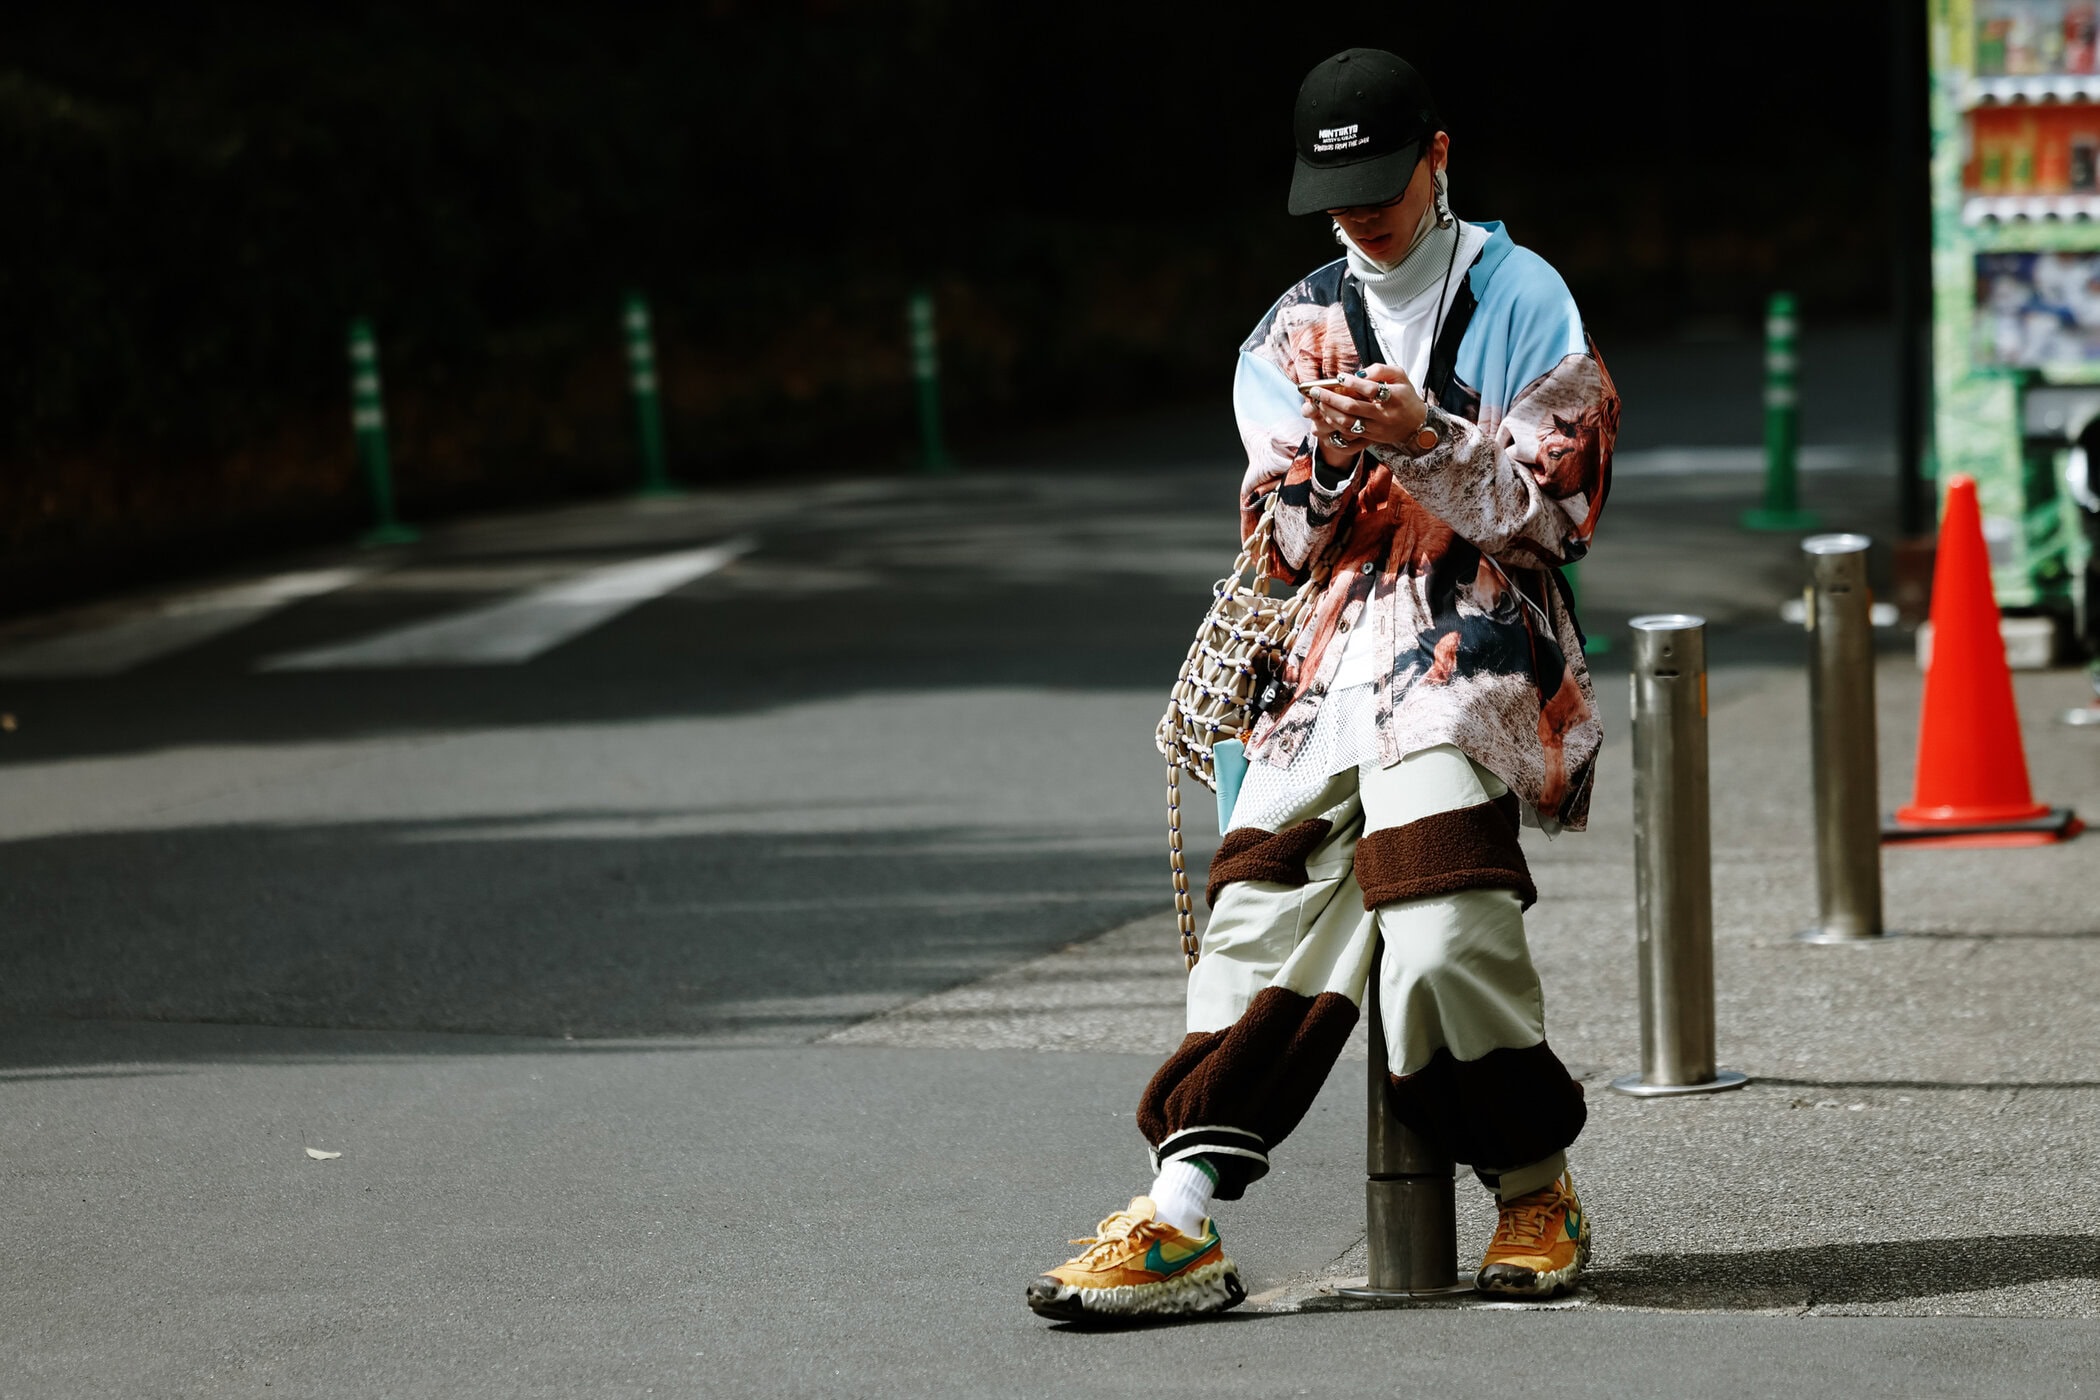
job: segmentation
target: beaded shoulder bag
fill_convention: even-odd
[[[1231,573],[1213,586],[1214,598],[1189,650],[1156,731],[1155,743],[1168,765],[1169,845],[1176,912],[1185,962],[1192,969],[1200,952],[1184,860],[1180,816],[1180,773],[1185,769],[1204,788],[1217,791],[1214,745],[1224,740],[1243,739],[1262,713],[1285,699],[1284,664],[1319,587],[1312,582],[1282,598],[1270,596],[1270,548],[1276,499],[1273,493],[1258,524],[1245,540]]]

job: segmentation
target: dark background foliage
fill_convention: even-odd
[[[0,235],[0,319],[12,337],[0,406],[0,607],[356,526],[363,510],[347,426],[343,327],[357,313],[378,323],[400,493],[411,515],[620,487],[635,477],[616,305],[625,287],[652,298],[678,473],[895,469],[912,441],[902,306],[914,283],[938,293],[952,427],[962,443],[1154,401],[1223,396],[1233,346],[1276,293],[1334,252],[1322,222],[1285,216],[1291,96],[1309,65],[1351,43],[1394,48],[1424,69],[1453,131],[1453,204],[1468,218],[1500,218],[1569,278],[1600,342],[1751,323],[1765,291],[1783,279],[1816,317],[1879,314],[1889,296],[1886,7],[1779,0],[1758,6],[1572,5],[1523,0],[1323,7],[716,0],[674,9],[426,2],[336,8],[231,3],[46,7],[14,17],[0,53],[0,159],[9,175]]]

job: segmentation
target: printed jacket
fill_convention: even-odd
[[[1259,719],[1249,739],[1251,758],[1288,765],[1311,731],[1351,629],[1372,628],[1378,661],[1375,712],[1382,763],[1436,744],[1452,743],[1506,782],[1548,830],[1585,826],[1594,761],[1603,736],[1568,585],[1558,569],[1585,555],[1607,492],[1620,400],[1563,281],[1542,258],[1514,244],[1500,224],[1483,223],[1490,235],[1447,314],[1423,387],[1442,442],[1419,456],[1378,447],[1339,471],[1319,464],[1295,384],[1346,373],[1378,355],[1358,285],[1341,260],[1316,271],[1279,299],[1242,347],[1233,397],[1249,461],[1241,492],[1242,537],[1254,529],[1273,492],[1277,499],[1271,563],[1279,578],[1322,581],[1323,594],[1285,665],[1288,700]]]

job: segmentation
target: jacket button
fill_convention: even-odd
[[[1345,620],[1338,623],[1337,628],[1337,633],[1347,633],[1350,629],[1350,623]]]
[[[1375,564],[1370,561],[1366,561],[1361,567],[1361,573],[1365,575],[1372,575],[1375,571]]]

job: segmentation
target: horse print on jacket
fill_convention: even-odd
[[[1565,417],[1558,411],[1548,411],[1538,430],[1534,457],[1528,467],[1547,498],[1562,503],[1576,521],[1576,536],[1586,546],[1594,531],[1596,520],[1603,507],[1607,471],[1618,424],[1619,403],[1615,395],[1602,402],[1587,404]]]
[[[1460,346],[1451,405],[1438,404],[1442,442],[1420,457],[1387,448],[1364,453],[1331,488],[1315,474],[1316,450],[1297,411],[1296,383],[1353,371],[1362,359],[1341,313],[1343,264],[1332,265],[1291,289],[1245,344],[1235,402],[1250,460],[1240,496],[1244,535],[1276,496],[1271,566],[1282,579],[1317,582],[1323,591],[1286,664],[1290,701],[1255,724],[1249,757],[1287,765],[1311,731],[1349,633],[1368,626],[1389,662],[1374,681],[1381,762],[1450,742],[1502,779],[1546,823],[1577,829],[1585,824],[1593,760],[1602,738],[1577,626],[1550,571],[1586,554],[1605,500],[1619,416],[1617,392],[1556,275],[1497,230],[1470,275],[1479,306]]]
[[[1451,630],[1423,629],[1395,659],[1390,703],[1401,703],[1415,685],[1447,687],[1470,677],[1528,674],[1540,697],[1536,734],[1542,774],[1537,808],[1550,813],[1561,809],[1570,787],[1565,751],[1567,730],[1591,716],[1589,702],[1562,648],[1520,612],[1510,619],[1462,611]],[[1523,745],[1518,743],[1502,754],[1502,763],[1512,769],[1525,768]]]

